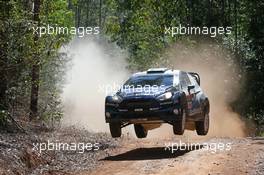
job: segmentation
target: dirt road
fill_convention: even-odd
[[[183,140],[163,140],[159,139],[133,140],[124,141],[121,147],[109,151],[109,156],[103,158],[99,160],[101,164],[94,170],[90,172],[81,172],[82,175],[90,174],[93,175],[135,175],[139,174],[148,175],[158,175],[156,174],[164,175],[181,174],[185,175],[224,174],[238,175],[249,174],[259,175],[264,174],[264,138],[253,139],[251,138],[238,138],[234,139],[228,138],[211,138],[203,141],[199,140],[192,140],[192,143],[200,143],[197,145],[176,150],[172,151],[172,145],[180,142],[187,143]],[[222,149],[224,145],[230,145],[230,149]],[[215,145],[223,145],[216,149]]]
[[[250,175],[264,175],[264,138],[237,138],[217,137],[207,138],[189,135],[177,136],[158,136],[153,134],[156,138],[150,136],[146,139],[135,139],[127,135],[120,139],[113,139],[107,134],[101,133],[91,133],[85,130],[80,130],[73,128],[67,128],[53,132],[48,132],[36,133],[39,135],[16,133],[0,133],[0,175],[14,175],[18,174],[25,175],[34,175],[38,174],[47,175],[171,175],[175,174],[192,175],[202,175],[207,174],[214,175],[218,174],[239,175],[249,174]],[[80,153],[73,151],[45,151],[40,154],[37,150],[33,151],[30,142],[45,143],[49,140],[64,143],[71,143],[75,142],[88,143],[93,143],[98,142],[101,146],[99,151],[87,151]]]

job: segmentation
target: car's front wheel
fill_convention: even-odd
[[[196,127],[196,131],[198,135],[207,135],[207,134],[209,130],[209,112],[208,114],[205,110],[205,112],[203,112],[204,117],[203,121],[196,121],[195,123]]]
[[[121,123],[119,122],[111,122],[110,124],[109,122],[110,131],[111,135],[113,138],[120,137],[122,133],[121,130]]]
[[[184,107],[182,110],[181,108],[181,113],[180,118],[179,120],[174,122],[173,126],[173,130],[174,134],[179,135],[183,135],[185,129],[186,117],[186,111]]]
[[[138,138],[146,138],[148,132],[142,125],[138,124],[134,124],[134,127],[136,135]]]

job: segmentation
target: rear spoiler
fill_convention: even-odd
[[[193,72],[189,72],[187,73],[194,77],[197,82],[199,85],[200,87],[200,77],[198,73]]]

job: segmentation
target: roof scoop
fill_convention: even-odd
[[[170,69],[167,68],[152,68],[147,70],[147,74],[156,73],[164,73],[168,70]]]

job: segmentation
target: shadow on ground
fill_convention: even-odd
[[[172,147],[162,147],[142,148],[138,148],[128,151],[127,152],[112,156],[109,156],[100,160],[117,161],[121,161],[146,160],[165,159],[178,157],[183,155],[191,151],[196,150],[203,148],[203,145],[193,145],[195,146],[183,147],[178,147],[178,149],[177,150],[175,146],[174,149],[174,151],[172,151]]]

